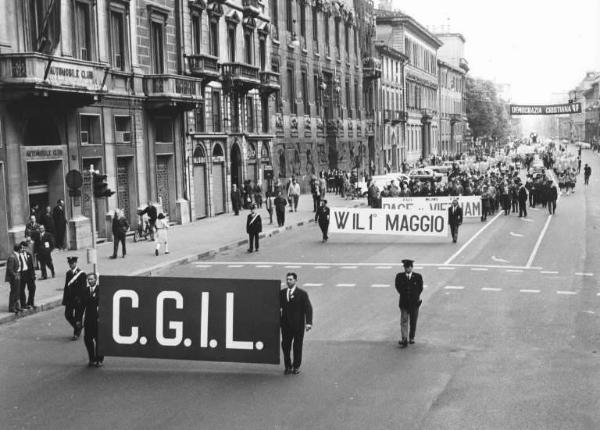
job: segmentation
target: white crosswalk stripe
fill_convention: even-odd
[[[451,290],[462,290],[466,287],[462,286],[445,286],[444,289]]]
[[[556,293],[560,295],[576,295],[577,293],[573,291],[557,291]]]
[[[240,268],[244,267],[244,265],[238,264],[231,264],[226,267],[231,268]]]
[[[497,292],[502,291],[502,288],[490,287],[482,287],[481,289],[482,291]]]
[[[315,269],[330,269],[330,266],[315,266]]]
[[[386,288],[390,287],[390,284],[372,284],[371,287],[376,288]]]
[[[316,287],[323,286],[323,284],[321,283],[304,283],[303,286],[308,287]]]
[[[336,287],[354,287],[357,285],[353,283],[338,283],[337,285],[336,283]]]
[[[519,291],[522,293],[531,293],[535,294],[536,293],[540,293],[540,290],[530,289],[520,289]]]
[[[272,268],[272,265],[256,265],[257,268]]]

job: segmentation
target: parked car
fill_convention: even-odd
[[[432,181],[438,182],[442,180],[443,174],[438,173],[433,170],[429,168],[418,168],[410,171],[409,176],[411,180]]]
[[[435,165],[425,166],[425,168],[433,170],[435,172],[445,175],[449,174],[453,169],[453,165],[451,161],[450,164],[445,164],[449,162],[445,162],[445,163],[441,165]]]

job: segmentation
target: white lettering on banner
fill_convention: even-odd
[[[138,341],[138,327],[134,326],[131,329],[131,334],[128,336],[121,335],[120,330],[120,305],[121,299],[127,298],[131,300],[132,304],[132,308],[137,308],[139,305],[139,296],[134,290],[118,290],[113,297],[113,307],[112,330],[112,336],[116,343],[128,345],[133,344]]]
[[[330,225],[329,233],[366,234],[384,234],[416,237],[420,236],[433,237],[446,237],[448,233],[447,215],[430,209],[416,210],[396,210],[353,208],[331,208],[333,221]]]
[[[208,321],[209,313],[208,315],[209,297],[209,292],[202,292],[201,299],[202,297],[201,310],[201,318],[200,341],[200,346],[205,349],[208,345]]]
[[[164,301],[168,299],[175,300],[176,305],[176,309],[183,309],[183,297],[179,292],[173,291],[162,291],[157,295],[156,320],[156,337],[159,344],[165,346],[177,346],[181,343],[183,335],[183,323],[180,321],[169,321],[169,329],[174,330],[176,334],[171,338],[166,338],[163,333],[164,305]]]
[[[472,218],[481,217],[481,213],[482,209],[480,196],[436,196],[432,197],[386,197],[382,199],[382,208],[386,210],[417,210],[440,211],[447,213],[448,208],[452,205],[452,200],[457,199],[463,210],[463,217],[468,218]]]
[[[253,341],[235,341],[233,332],[234,320],[234,293],[227,293],[226,296],[226,348],[229,349],[253,350]]]

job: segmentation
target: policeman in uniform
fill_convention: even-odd
[[[404,268],[404,272],[398,273],[395,279],[395,287],[399,294],[399,305],[401,313],[401,334],[402,338],[399,342],[400,347],[406,348],[408,343],[414,344],[419,308],[422,302],[420,295],[423,290],[423,280],[421,275],[413,272],[413,260],[406,259],[402,260]]]
[[[65,317],[74,330],[72,340],[77,340],[81,334],[86,292],[87,285],[86,274],[77,265],[78,256],[69,256],[67,259],[70,270],[66,272],[65,284],[62,303],[65,307]]]

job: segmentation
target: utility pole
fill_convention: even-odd
[[[94,165],[92,164],[87,172],[89,174],[90,182],[89,194],[90,198],[91,212],[91,233],[92,243],[91,247],[87,251],[87,256],[88,264],[92,264],[93,269],[93,273],[97,274],[97,263],[96,240],[95,200],[94,191],[94,174],[100,173],[94,170]]]

